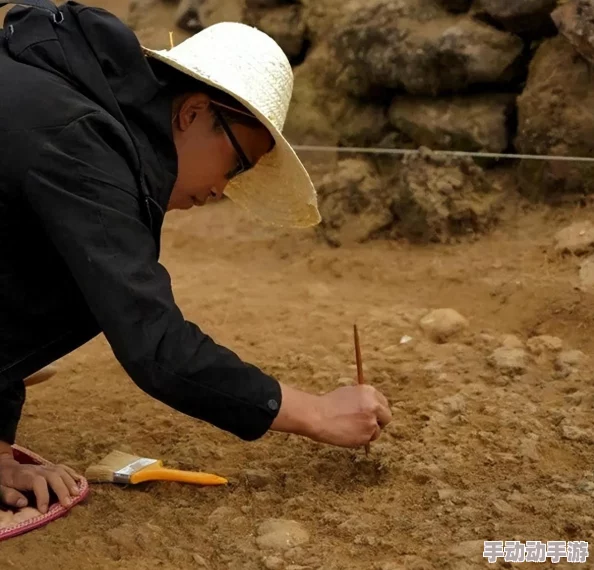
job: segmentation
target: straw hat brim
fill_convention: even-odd
[[[142,47],[145,54],[173,67],[182,72],[224,92],[233,97],[253,113],[256,118],[268,129],[275,141],[275,147],[260,159],[254,168],[242,174],[229,182],[225,190],[225,195],[263,222],[273,225],[283,227],[305,228],[317,225],[321,221],[315,188],[308,173],[290,144],[270,120],[249,102],[209,75],[192,69],[176,59],[174,55],[166,50],[159,51]]]

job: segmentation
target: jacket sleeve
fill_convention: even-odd
[[[4,442],[13,445],[15,442],[17,427],[25,400],[25,386],[23,381],[9,383],[4,389],[0,390],[0,442]]]
[[[28,175],[24,191],[30,205],[38,215],[50,238],[68,266],[117,359],[135,383],[148,394],[182,413],[202,420],[246,440],[258,439],[268,431],[281,406],[281,390],[278,382],[224,347],[217,344],[194,324],[185,320],[174,300],[169,275],[158,261],[155,241],[142,219],[142,206],[133,173],[120,153],[125,134],[98,112],[82,118],[66,127],[45,146]]]

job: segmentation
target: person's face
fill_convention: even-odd
[[[178,176],[169,201],[168,210],[183,209],[204,205],[207,201],[220,199],[229,180],[241,172],[252,167],[265,154],[272,148],[273,139],[268,131],[263,125],[249,126],[237,123],[230,123],[226,118],[221,116],[221,111],[232,114],[228,107],[219,106],[205,94],[195,94],[186,98],[179,107],[173,119],[173,134],[178,156]],[[215,130],[215,117],[224,128]]]

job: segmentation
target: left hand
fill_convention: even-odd
[[[28,507],[24,507],[14,512],[11,510],[4,510],[0,509],[0,529],[8,528],[35,518],[42,515],[40,511],[34,508]],[[13,489],[5,487],[0,487],[0,503],[9,504],[16,504],[16,503],[21,495]]]
[[[62,505],[66,508],[70,506],[73,497],[78,496],[79,491],[76,483],[82,478],[69,467],[63,466],[22,465],[9,456],[0,456],[0,502],[10,507],[17,508],[23,508],[30,505],[22,492],[32,491],[35,495],[37,509],[43,514],[48,513],[50,497],[50,489],[54,491]]]

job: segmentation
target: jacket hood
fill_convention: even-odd
[[[133,139],[138,152],[136,168],[148,192],[164,213],[177,173],[177,156],[173,139],[171,120],[172,97],[167,93],[166,84],[157,77],[149,61],[145,56],[134,32],[114,15],[102,9],[92,8],[70,0],[59,7],[64,17],[62,23],[55,23],[51,14],[43,10],[32,8],[16,7],[9,11],[4,22],[7,49],[13,58],[25,64],[38,67],[67,81],[124,125]]]

